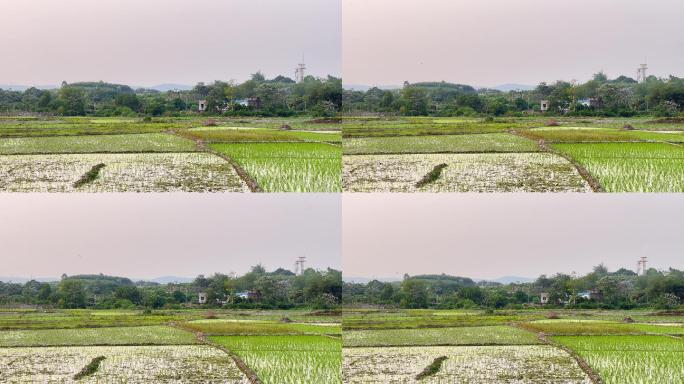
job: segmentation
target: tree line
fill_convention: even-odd
[[[383,282],[376,280],[365,283],[345,282],[343,292],[343,303],[352,306],[379,306],[405,308],[428,308],[445,309],[468,308],[519,308],[543,306],[588,309],[596,308],[609,309],[655,308],[660,309],[672,309],[680,307],[684,301],[684,271],[673,269],[662,271],[650,268],[642,276],[624,268],[610,273],[604,265],[598,265],[591,272],[583,276],[577,276],[560,273],[550,277],[542,275],[533,282],[504,284],[484,281],[476,282],[468,278],[445,275],[427,275],[413,276],[405,275],[402,281],[392,282]]]
[[[39,114],[69,116],[182,116],[200,112],[199,101],[204,101],[207,109],[201,112],[209,115],[244,116],[292,116],[301,114],[322,117],[332,116],[338,113],[342,104],[342,79],[331,76],[320,78],[308,76],[299,83],[283,75],[267,80],[262,73],[257,72],[248,80],[242,83],[217,81],[211,84],[198,83],[192,90],[161,92],[149,89],[134,89],[129,86],[102,82],[83,82],[68,84],[64,81],[59,89],[44,90],[33,87],[24,91],[0,90],[0,114],[10,115],[25,114]]]
[[[148,308],[153,309],[195,307],[199,306],[211,308],[252,308],[275,309],[304,308],[327,309],[340,305],[342,292],[342,280],[340,271],[332,269],[323,270],[307,269],[298,275],[288,270],[278,269],[268,273],[262,266],[258,265],[242,276],[219,274],[206,277],[201,275],[189,283],[172,283],[164,284],[142,281],[135,282],[127,278],[102,275],[79,275],[71,276],[63,275],[59,281],[51,282],[40,282],[33,280],[23,283],[0,282],[0,306],[17,306],[24,305],[54,307],[67,309],[78,308],[108,309],[115,308]],[[204,299],[201,303],[200,294]]]
[[[517,90],[505,92],[486,88],[478,89],[468,85],[454,84],[443,82],[404,83],[403,88],[386,90],[375,87],[365,91],[345,90],[343,96],[344,112],[351,114],[378,113],[413,116],[524,116],[533,113],[544,113],[549,115],[629,117],[643,115],[663,117],[677,117],[682,113],[684,106],[684,79],[672,76],[665,78],[649,77],[642,82],[638,82],[632,78],[623,75],[611,80],[604,72],[598,72],[591,80],[580,84],[575,82],[559,81],[550,84],[542,83],[532,90]],[[548,110],[542,112],[541,101],[548,102]]]

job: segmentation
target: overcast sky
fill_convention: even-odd
[[[166,276],[194,277],[199,274],[246,272],[251,266],[261,263],[269,270],[281,267],[292,269],[297,256],[307,256],[307,266],[322,269],[329,267],[341,268],[340,250],[340,196],[333,194],[268,194],[247,196],[239,194],[87,194],[52,195],[48,194],[14,194],[1,196],[0,201],[0,277],[58,277],[62,274],[99,273],[137,278],[151,278]]]
[[[684,25],[682,21],[684,2],[680,0],[583,0],[565,1],[531,0],[343,0],[343,75],[345,84],[384,85],[400,85],[405,81],[442,80],[484,86],[512,83],[535,85],[542,81],[569,80],[587,80],[595,72],[603,70],[613,77],[620,75],[635,76],[636,68],[647,58],[652,74],[659,76],[675,75],[684,76]]]
[[[385,278],[400,277],[404,274],[444,273],[475,278],[493,279],[504,276],[537,277],[542,274],[589,272],[594,266],[604,262],[610,271],[623,267],[634,270],[641,255],[649,258],[649,267],[684,269],[684,238],[682,234],[682,219],[684,215],[684,196],[658,194],[604,195],[550,194],[413,194],[407,195],[391,194],[343,195],[343,269],[345,277]]]
[[[200,81],[227,80],[245,80],[251,73],[262,70],[269,78],[281,74],[291,77],[303,54],[311,75],[341,75],[341,5],[339,0],[204,0],[199,2],[182,0],[24,0],[20,1],[0,0],[0,45],[3,53],[0,62],[0,84],[44,85],[80,81],[106,81],[136,85],[154,85],[162,83],[193,84]]]

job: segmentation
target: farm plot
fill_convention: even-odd
[[[572,157],[588,170],[600,183],[607,192],[684,192],[684,146],[664,143],[601,143],[599,144],[553,144],[554,148]]]
[[[208,335],[267,335],[271,334],[284,335],[316,334],[335,335],[341,335],[342,331],[340,325],[336,324],[328,324],[324,325],[318,324],[292,323],[282,323],[270,321],[248,320],[216,319],[208,319],[204,320],[197,320],[184,323],[183,328]]]
[[[680,324],[626,323],[622,323],[596,320],[594,321],[578,320],[574,321],[564,320],[543,320],[521,324],[524,328],[534,332],[542,332],[548,335],[608,335],[651,334],[684,335],[684,325]]]
[[[580,127],[565,127],[561,128],[553,127],[544,127],[542,128],[536,128],[521,132],[521,134],[535,140],[543,140],[549,143],[571,143],[594,142],[665,142],[680,143],[684,142],[684,132],[680,131],[655,131],[625,130],[606,128]]]
[[[227,348],[241,358],[257,375],[264,383],[269,384],[291,383],[295,384],[322,383],[337,383],[341,381],[341,339],[324,336],[280,336],[214,336],[209,339]]]
[[[358,348],[345,348],[343,352],[343,373],[344,383],[477,383],[592,383],[588,377],[569,354],[559,349],[545,345],[533,345],[529,346],[432,346],[410,347]],[[440,357],[446,357],[438,371],[420,380],[416,378],[423,370]]]
[[[143,383],[157,382],[164,383],[250,383],[247,378],[227,354],[213,347],[196,345],[198,346],[99,346],[24,348],[0,348],[0,382],[7,383],[50,382],[74,382],[74,376],[98,356],[104,357],[96,371],[90,375],[82,378],[77,382],[94,383],[100,382]]]
[[[196,192],[216,192],[220,191],[245,192],[248,188],[229,163],[217,156],[207,153],[137,153],[135,154],[70,154],[48,155],[14,155],[0,156],[0,191],[9,192],[167,192],[173,191]],[[104,164],[94,180],[79,186],[74,184],[98,164]]]
[[[390,155],[357,155],[344,157],[343,182],[344,190],[350,192],[587,192],[591,190],[588,184],[579,174],[572,164],[561,157],[550,153],[495,153],[485,154],[412,154]],[[423,185],[417,184],[440,164],[444,166],[441,171],[441,175],[432,182]]]
[[[341,132],[337,131],[315,131],[293,130],[286,131],[266,128],[240,127],[196,127],[180,133],[184,136],[196,140],[201,140],[208,143],[254,142],[318,142],[341,143]]]
[[[197,150],[195,142],[174,135],[158,133],[150,134],[108,135],[73,136],[35,137],[10,138],[0,139],[0,155],[17,154],[102,153],[143,152],[192,152]]]
[[[108,345],[177,345],[196,344],[197,340],[192,333],[165,326],[147,326],[143,327],[125,327],[103,328],[69,329],[23,330],[9,331],[0,331],[0,347],[24,347],[37,346]]]
[[[405,329],[364,330],[356,331],[345,331],[343,337],[344,347],[399,346],[409,346],[430,345],[434,346],[459,345],[523,345],[538,344],[539,341],[535,334],[508,326],[477,326],[473,327],[441,328]]]
[[[577,352],[601,377],[606,384],[631,383],[679,383],[684,382],[684,339],[665,336],[640,335],[642,336],[558,336],[553,339]]]
[[[232,143],[230,144],[210,144],[211,148],[232,158],[252,177],[256,180],[257,184],[266,192],[341,192],[341,146],[322,143]]]
[[[473,134],[430,136],[405,136],[385,137],[351,138],[345,140],[343,146],[345,155],[364,154],[427,153],[463,153],[506,152],[537,152],[541,150],[535,141],[505,133],[494,133],[492,134]]]

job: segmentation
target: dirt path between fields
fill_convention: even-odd
[[[591,188],[593,192],[605,192],[605,190],[598,180],[591,175],[587,169],[576,161],[571,157],[556,150],[551,147],[543,140],[539,140],[538,143],[543,152],[551,153],[559,156],[565,159],[573,165],[583,179],[588,183]],[[530,140],[530,139],[522,135],[518,132],[514,130],[510,130],[509,133],[516,136]]]
[[[196,144],[198,149],[204,152],[210,153],[220,157],[231,164],[234,169],[238,175],[247,185],[251,192],[263,192],[262,188],[258,184],[235,160],[228,156],[222,153],[213,150],[203,141],[199,139],[192,139]],[[177,135],[176,131],[172,133]]]
[[[252,384],[262,384],[262,382],[254,371],[239,357],[231,351],[225,347],[218,344],[214,343],[208,339],[203,333],[197,331],[196,336],[197,338],[202,344],[210,346],[218,349],[229,355],[238,367],[247,377]]]
[[[558,348],[566,352],[572,356],[578,364],[583,371],[588,375],[591,381],[595,384],[604,384],[604,382],[601,378],[589,365],[584,359],[571,349],[565,346],[555,342],[551,340],[543,333],[539,333],[538,336],[539,340],[545,344]]]

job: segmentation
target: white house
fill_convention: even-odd
[[[206,111],[207,107],[207,101],[205,100],[199,100],[198,104],[198,108],[199,112],[203,112]]]
[[[549,294],[545,292],[542,292],[540,295],[540,303],[543,304],[548,304],[549,302]]]
[[[547,112],[549,109],[550,104],[548,100],[541,100],[540,104],[540,108],[541,112]]]
[[[198,303],[201,304],[206,304],[207,300],[207,294],[204,292],[200,292],[198,295]]]

